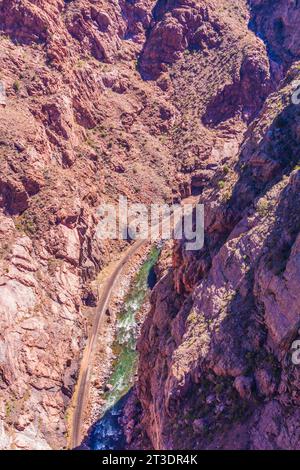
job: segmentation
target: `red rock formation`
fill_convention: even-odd
[[[298,72],[295,68],[279,93],[263,103],[298,54],[297,14],[299,7],[280,0],[274,7],[258,1],[176,0],[161,1],[89,0],[1,0],[0,5],[0,51],[1,79],[7,88],[7,105],[0,108],[0,403],[0,448],[63,448],[66,444],[66,411],[72,395],[88,327],[86,304],[95,299],[90,283],[102,267],[123,244],[103,242],[95,238],[99,202],[116,201],[120,193],[132,200],[144,202],[172,201],[195,192],[210,205],[207,217],[207,243],[204,251],[195,257],[178,246],[173,254],[174,270],[161,280],[153,295],[153,308],[146,323],[140,344],[141,360],[138,394],[140,401],[135,420],[143,415],[142,430],[152,442],[144,445],[171,448],[182,442],[191,447],[227,447],[236,440],[238,447],[297,446],[287,438],[298,414],[285,415],[284,405],[295,407],[298,384],[297,371],[289,367],[284,356],[297,328],[297,299],[293,294],[297,282],[298,218],[297,213],[298,175],[293,170],[298,142],[297,109],[285,105]],[[248,422],[238,420],[245,411]],[[240,442],[232,434],[241,431]],[[258,436],[267,429],[265,441]],[[225,428],[233,423],[231,435]],[[276,423],[283,423],[282,435]],[[252,430],[246,437],[245,428]]]
[[[295,64],[277,90],[266,102],[259,116],[248,128],[236,156],[226,168],[217,167],[211,180],[202,184],[201,202],[206,205],[206,240],[204,249],[198,253],[185,252],[183,245],[177,245],[173,258],[173,271],[161,279],[153,292],[152,307],[139,342],[140,360],[137,394],[142,410],[136,419],[155,449],[299,449],[299,435],[298,431],[300,378],[299,369],[291,360],[291,345],[297,337],[300,324],[298,295],[299,275],[299,162],[299,108],[291,103],[291,97],[299,82],[299,64]],[[258,30],[264,30],[269,49],[273,47],[272,19],[280,17],[285,25],[285,38],[281,54],[281,75],[292,63],[291,43],[295,59],[298,55],[299,42],[292,13],[297,6],[292,1],[266,5],[262,2],[250,2],[254,7],[253,12]],[[205,112],[214,117],[212,125],[218,125],[219,111],[223,120],[223,102],[238,105],[243,96],[243,84],[238,87],[240,93],[236,99],[235,86],[228,87],[221,100],[213,99]],[[250,120],[261,107],[252,100],[253,108],[249,115]],[[139,437],[134,435],[134,446],[139,445]],[[211,119],[205,119],[204,124],[209,127]],[[275,72],[274,77],[278,81],[279,74]],[[251,95],[246,92],[246,101]]]
[[[0,2],[0,21],[2,32],[0,43],[1,80],[5,83],[7,94],[6,107],[0,108],[0,207],[1,211],[0,288],[1,331],[0,346],[0,448],[63,448],[66,444],[66,410],[73,392],[88,326],[85,308],[94,294],[90,284],[103,265],[122,247],[122,243],[106,243],[96,238],[97,208],[101,201],[116,201],[120,192],[133,200],[149,201],[171,199],[171,188],[177,186],[170,143],[162,144],[162,136],[170,126],[172,110],[163,92],[152,84],[144,84],[135,70],[137,53],[141,49],[150,16],[151,1],[132,4],[121,1],[116,3],[81,1],[77,2],[12,0]]]

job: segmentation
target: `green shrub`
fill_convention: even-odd
[[[230,171],[229,167],[226,165],[224,165],[223,168],[223,172],[227,175]]]
[[[13,84],[13,88],[16,93],[18,93],[20,90],[21,85],[19,81],[17,79]]]
[[[22,232],[30,236],[30,235],[34,235],[37,231],[38,228],[36,222],[33,217],[28,214],[25,212],[14,220],[16,229],[20,232]]]

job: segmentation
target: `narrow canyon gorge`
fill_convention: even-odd
[[[0,0],[0,271],[0,449],[60,450],[77,447],[103,449],[100,441],[112,419],[100,421],[109,404],[119,406],[115,426],[121,434],[114,444],[129,450],[217,449],[300,450],[300,364],[293,361],[293,346],[300,338],[300,197],[300,57],[300,2],[291,0]],[[191,199],[205,206],[204,248],[188,252],[184,239],[145,247],[136,253],[132,239],[102,239],[97,235],[100,204],[118,204],[120,194],[133,204],[172,204]],[[76,409],[86,359],[93,389],[85,411]],[[114,280],[120,292],[110,299],[105,281]],[[97,345],[93,364],[89,364],[92,332]],[[77,418],[82,442],[75,442],[72,427]],[[109,398],[106,405],[94,399],[100,389]],[[101,327],[100,305],[107,318]]]

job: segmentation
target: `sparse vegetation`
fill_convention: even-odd
[[[85,63],[83,60],[79,60],[76,65],[79,69],[84,67]]]
[[[7,418],[9,418],[12,412],[13,408],[12,403],[8,401],[5,404],[5,413]]]
[[[97,143],[89,136],[87,136],[85,143],[89,146],[93,148],[94,149],[98,148],[97,147]]]
[[[22,232],[29,236],[35,235],[38,229],[35,217],[27,212],[26,210],[22,215],[17,217],[15,220],[15,225],[16,229],[20,232]]]
[[[2,243],[4,244],[0,245],[0,259],[3,260],[7,255],[9,251],[9,247],[10,248],[8,243]]]
[[[295,171],[299,171],[300,169],[300,164],[297,164],[294,168],[293,170]]]
[[[56,258],[52,258],[47,261],[48,266],[48,271],[51,273],[49,274],[54,274],[54,273],[59,266],[61,265],[62,261],[62,260]]]
[[[233,190],[229,189],[225,191],[224,191],[221,196],[221,198],[222,202],[226,203],[227,202],[231,199],[232,195],[232,191]]]
[[[108,132],[106,128],[102,125],[101,125],[97,127],[96,130],[101,138],[106,138],[108,136]]]
[[[21,85],[19,80],[15,80],[13,84],[13,89],[17,94],[20,91]]]
[[[258,213],[261,217],[264,217],[269,214],[271,206],[271,202],[265,199],[261,199],[258,203],[257,205],[257,209]]]
[[[224,165],[223,168],[223,172],[226,176],[230,171],[230,170],[228,166],[226,165]]]

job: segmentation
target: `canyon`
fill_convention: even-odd
[[[300,107],[290,101],[300,82],[300,4],[291,0],[25,0],[0,0],[0,82],[5,85],[6,99],[0,110],[0,449],[64,449],[68,447],[69,410],[99,298],[95,283],[96,277],[130,245],[126,240],[100,240],[97,236],[98,208],[101,203],[117,204],[120,193],[133,203],[174,203],[192,195],[205,205],[205,246],[201,251],[186,252],[183,241],[165,245],[156,267],[157,281],[151,295],[151,304],[138,341],[139,360],[137,380],[128,397],[122,420],[127,449],[300,449],[299,412],[300,369],[291,361],[291,346],[300,334],[300,303],[297,291],[300,279],[300,240],[299,173]]]

